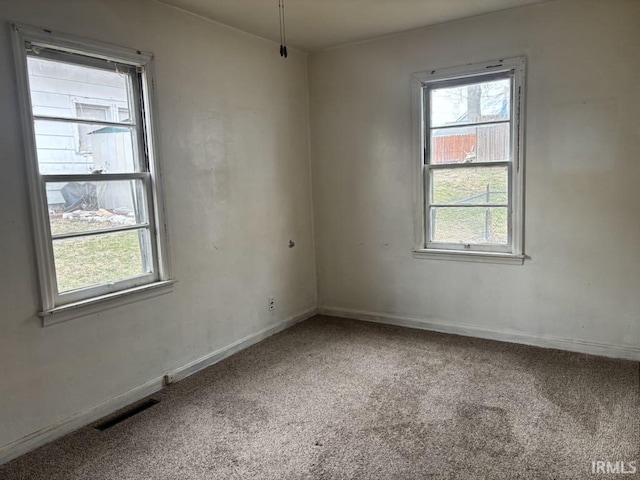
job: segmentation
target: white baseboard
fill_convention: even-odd
[[[640,361],[640,347],[610,344],[574,339],[569,339],[546,336],[542,336],[506,330],[495,330],[481,327],[462,324],[457,324],[385,313],[370,312],[336,307],[320,307],[319,312],[323,315],[353,319],[446,333],[542,347],[608,357]]]
[[[152,380],[88,409],[28,435],[13,442],[0,447],[0,465],[76,430],[118,410],[158,391],[163,388],[163,377],[158,377]]]
[[[175,383],[236,353],[275,334],[288,328],[317,314],[318,310],[316,307],[301,314],[296,315],[284,321],[255,333],[237,341],[232,344],[193,361],[170,372],[165,375],[165,384]]]
[[[316,307],[259,331],[214,352],[170,372],[166,375],[159,376],[142,385],[136,387],[68,418],[32,433],[15,441],[0,447],[0,465],[76,430],[94,422],[101,418],[157,392],[163,388],[167,376],[171,376],[172,382],[183,379],[275,334],[309,318],[319,313]]]

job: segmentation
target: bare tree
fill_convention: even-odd
[[[482,93],[481,84],[477,84],[475,85],[469,85],[467,88],[467,114],[469,122],[473,123],[481,121],[482,117],[481,103]]]

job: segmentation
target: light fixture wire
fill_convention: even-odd
[[[285,19],[285,13],[284,8],[285,10],[284,0],[279,0],[278,6],[279,10],[279,16],[280,38],[280,57],[287,58],[286,36]]]

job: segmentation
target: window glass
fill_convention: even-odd
[[[430,102],[431,107],[430,114],[432,127],[452,126],[483,122],[508,121],[510,117],[510,79],[499,79],[494,81],[474,82],[459,86],[439,88],[432,88]]]
[[[500,161],[508,161],[510,157],[510,126],[509,123],[491,124],[461,127],[435,128],[430,131],[430,151],[429,162],[435,164],[458,163],[476,163]]]
[[[435,81],[424,88],[428,101],[424,112],[427,132],[424,162],[427,173],[425,184],[426,216],[426,243],[438,248],[473,250],[475,246],[505,248],[510,240],[509,213],[513,170],[509,164],[512,160],[512,141],[513,118],[511,104],[512,74],[498,74],[470,77],[466,80],[458,78]]]
[[[460,244],[464,245],[471,244],[485,244],[506,245],[508,241],[508,220],[506,207],[493,207],[489,208],[481,207],[431,207],[431,241],[436,242]]]
[[[434,170],[432,173],[431,204],[439,204],[473,205],[490,204],[503,204],[507,207],[508,197],[508,167],[490,167],[443,169]]]
[[[58,289],[60,293],[126,279],[151,272],[149,268],[145,267],[143,259],[144,251],[149,249],[149,239],[147,230],[142,229],[71,238],[53,239],[53,248]]]
[[[130,104],[131,79],[129,73],[109,70],[31,55],[27,59],[28,74],[31,97],[32,111],[35,116],[42,115],[69,118],[88,118],[96,120],[105,120],[100,112],[93,112],[96,116],[91,116],[90,110],[97,107],[115,105],[131,110]],[[81,104],[80,108],[76,108],[76,104]],[[106,119],[112,119],[110,114]]]
[[[144,125],[136,125],[134,105],[142,103],[141,93],[131,87],[142,80],[135,69],[97,58],[69,53],[53,48],[27,46],[26,64],[35,144],[38,178],[36,182],[46,200],[49,242],[47,268],[54,283],[55,306],[92,296],[120,290],[157,280],[160,259],[154,257],[157,253],[154,217],[151,203],[153,183],[147,160],[140,159],[147,151],[143,142]]]
[[[134,127],[123,125],[81,124],[71,121],[49,120],[40,119],[34,121],[37,156],[40,173],[45,175],[62,174],[111,173],[130,173],[139,171],[137,156],[137,150],[134,143],[135,137]],[[85,139],[80,144],[84,151],[78,151],[74,145],[75,139],[77,135]]]
[[[95,120],[108,120],[109,107],[78,103],[76,105],[76,117],[81,118]],[[90,125],[82,123],[78,125],[78,152],[81,153],[92,154],[93,150],[92,135],[93,131]]]
[[[49,217],[52,236],[81,232],[119,228],[125,226],[141,225],[148,223],[146,202],[142,180],[129,180],[101,181],[97,180],[90,182],[47,182],[47,194]]]

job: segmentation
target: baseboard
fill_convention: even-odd
[[[86,410],[74,415],[19,439],[0,448],[0,465],[63,436],[87,425],[97,420],[158,391],[163,388],[163,377],[158,377],[152,380]]]
[[[193,361],[170,372],[165,375],[165,383],[168,384],[174,383],[183,379],[228,357],[239,351],[244,349],[288,328],[317,314],[319,309],[314,308],[294,316],[273,326],[268,327],[260,331],[250,335],[237,341],[232,344]]]
[[[319,312],[323,315],[353,319],[446,333],[535,346],[608,357],[640,361],[640,347],[610,344],[574,339],[569,339],[546,336],[541,336],[506,330],[495,330],[481,327],[459,324],[385,313],[371,312],[335,307],[320,307]]]
[[[317,308],[313,308],[294,316],[246,337],[227,346],[170,372],[166,375],[159,376],[142,385],[136,387],[75,415],[0,447],[0,465],[96,421],[101,418],[157,392],[164,387],[167,375],[172,377],[172,383],[187,377],[273,335],[313,316],[318,313]]]

